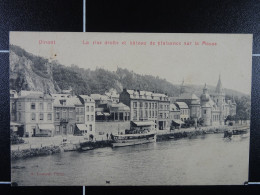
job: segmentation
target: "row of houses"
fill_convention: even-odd
[[[10,91],[10,106],[11,128],[16,131],[22,136],[43,136],[66,135],[70,134],[77,135],[85,134],[89,139],[93,139],[97,135],[102,135],[108,133],[125,133],[125,129],[142,130],[169,130],[173,126],[181,126],[188,119],[194,119],[196,124],[198,119],[203,119],[204,125],[208,126],[215,125],[223,125],[224,121],[227,116],[236,114],[236,103],[232,100],[226,100],[224,91],[222,85],[220,77],[214,94],[209,94],[205,83],[202,94],[199,99],[194,93],[185,93],[184,85],[181,86],[181,91],[179,97],[170,97],[166,94],[158,93],[147,91],[125,89],[119,94],[114,90],[103,94],[79,95],[75,96],[70,91],[65,91],[61,94],[45,94],[35,91],[21,91],[17,93],[13,90]]]

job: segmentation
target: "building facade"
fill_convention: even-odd
[[[184,122],[189,119],[190,119],[190,110],[188,106],[185,102],[175,102],[176,107],[177,106],[180,111],[180,119],[183,123]]]
[[[76,117],[76,108],[74,103],[71,97],[73,96],[66,94],[52,94],[52,96],[54,99],[54,121],[55,131],[55,135],[69,135],[69,134],[73,135],[75,131]]]
[[[155,94],[154,93],[147,91],[134,90],[130,90],[124,89],[119,98],[120,102],[130,107],[130,118],[132,126],[130,127],[137,127],[155,130],[158,128],[158,97],[153,95]],[[140,122],[140,121],[145,121],[141,123]]]
[[[170,101],[167,95],[165,94],[163,94],[153,93],[153,96],[157,98],[154,98],[158,100],[158,129],[161,130],[169,130],[170,126],[170,116],[169,118],[170,110]]]
[[[16,107],[17,111],[16,114],[17,122],[23,124],[24,130],[24,135],[29,137],[34,136],[52,136],[54,135],[53,114],[53,99],[50,95],[41,93],[43,94],[31,94],[23,96],[18,97],[16,103]]]
[[[83,116],[85,120],[84,119],[84,124],[86,128],[85,131],[86,136],[90,139],[94,139],[95,135],[95,116],[95,100],[89,96],[87,95],[79,95],[78,97],[81,102],[83,105],[84,111]]]

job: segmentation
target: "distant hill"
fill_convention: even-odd
[[[164,79],[149,75],[140,75],[126,69],[119,68],[115,71],[111,71],[100,68],[94,70],[79,68],[77,65],[65,66],[56,61],[50,61],[47,59],[29,53],[20,47],[14,45],[10,45],[10,89],[14,89],[18,91],[23,90],[28,90],[41,91],[49,93],[56,93],[71,87],[74,90],[75,94],[84,94],[99,93],[103,94],[111,88],[115,89],[120,93],[125,88],[152,91],[160,93],[166,93],[170,96],[178,96],[180,91],[180,86],[171,83]],[[185,89],[186,92],[193,92],[198,96],[202,94],[203,85],[187,85]],[[232,96],[232,95],[240,97],[246,94],[229,89],[225,89],[226,94]],[[214,86],[208,86],[209,93],[214,92],[215,88]]]

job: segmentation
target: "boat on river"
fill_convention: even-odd
[[[249,128],[235,128],[237,129],[233,129],[225,130],[224,133],[224,138],[231,138],[229,139],[233,138],[240,137],[238,138],[243,137],[248,137]]]
[[[154,142],[156,141],[156,133],[154,132],[149,132],[145,133],[129,134],[114,135],[112,136],[113,144],[112,142],[112,147],[121,147],[135,145],[144,144]]]

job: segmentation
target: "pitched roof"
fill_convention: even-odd
[[[174,104],[170,104],[170,111],[180,111],[180,109]]]
[[[185,99],[198,100],[199,98],[193,93],[184,93],[180,95],[178,99]]]
[[[85,102],[93,101],[94,103],[94,99],[91,97],[87,95],[79,95],[80,98],[81,96],[82,100],[83,98]]]
[[[49,94],[45,94],[41,93],[43,94],[32,94],[21,96],[20,95],[19,99],[28,99],[26,98],[35,99],[45,99],[46,100],[47,99],[52,100],[53,99]]]
[[[189,108],[187,104],[184,102],[175,102],[175,104],[177,104],[180,109],[188,109]]]
[[[92,99],[93,98],[96,102],[96,100],[109,100],[110,98],[108,96],[99,94],[92,94],[90,95]]]
[[[130,96],[130,98],[137,99],[141,99],[158,100],[164,100],[168,101],[168,96],[164,94],[159,93],[155,93],[148,91],[131,90],[127,90],[127,92]]]

